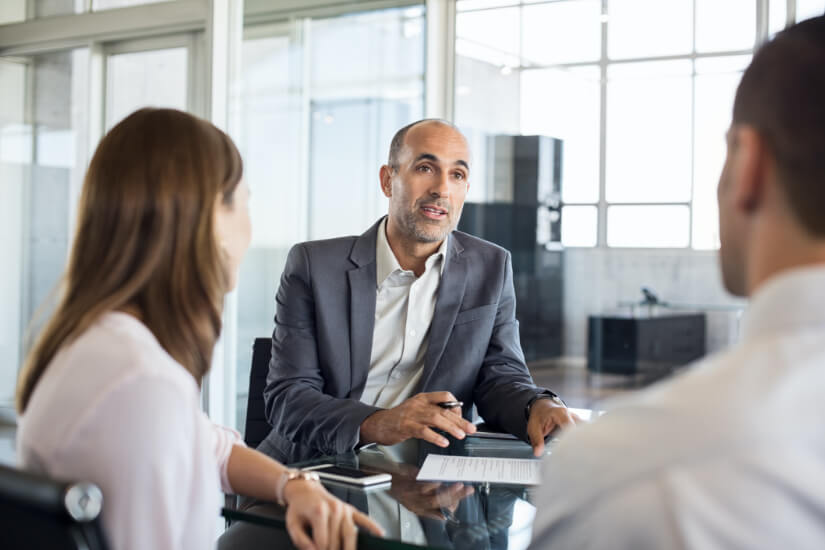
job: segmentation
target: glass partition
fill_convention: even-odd
[[[238,289],[237,428],[244,429],[253,341],[257,337],[269,337],[274,327],[275,297],[286,256],[291,246],[301,241],[362,233],[387,210],[378,182],[378,169],[386,160],[391,138],[397,129],[423,116],[424,86],[424,8],[415,6],[362,12],[326,18],[304,18],[246,27],[242,53],[241,82],[238,99],[232,107],[236,138],[245,160],[245,177],[252,191],[253,243],[242,266]]]

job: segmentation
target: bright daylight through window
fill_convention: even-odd
[[[655,247],[709,249],[719,247],[715,189],[725,152],[724,134],[729,122],[735,88],[756,44],[768,37],[759,35],[760,27],[771,35],[784,27],[790,5],[784,1],[715,0],[597,0],[499,1],[461,0],[457,2],[455,120],[469,135],[482,160],[488,136],[503,134],[547,135],[563,140],[561,241],[566,246]],[[796,20],[823,12],[825,2],[809,0],[795,2]],[[478,185],[468,200],[491,201],[485,185]],[[765,5],[766,25],[760,26],[758,5]],[[498,97],[493,110],[487,98]]]

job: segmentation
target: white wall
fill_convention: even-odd
[[[588,315],[617,311],[617,302],[634,301],[642,299],[640,288],[646,286],[654,290],[661,300],[676,304],[692,304],[726,306],[743,306],[745,302],[732,298],[723,288],[719,271],[717,252],[683,250],[627,249],[566,249],[564,261],[564,333],[563,348],[565,356],[586,357]],[[707,328],[707,348],[709,352],[723,348],[737,339],[740,313],[734,312],[709,312]]]

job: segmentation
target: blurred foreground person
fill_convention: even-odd
[[[615,403],[596,424],[568,433],[545,462],[532,548],[643,549],[685,548],[790,549],[825,548],[825,433],[821,425],[825,407],[825,213],[825,16],[790,27],[758,51],[738,87],[727,142],[727,157],[718,188],[722,270],[725,287],[734,294],[752,298],[739,343],[726,352],[705,359],[674,380]]]

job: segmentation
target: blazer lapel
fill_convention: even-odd
[[[357,266],[347,272],[349,287],[349,305],[350,309],[349,324],[351,376],[350,387],[350,397],[360,398],[366,381],[370,363],[375,318],[376,296],[376,236],[381,219],[355,241],[349,259]]]
[[[438,295],[431,325],[423,373],[417,391],[426,391],[427,384],[440,360],[450,336],[454,322],[463,300],[466,280],[467,268],[461,256],[463,248],[452,233],[439,288]]]

